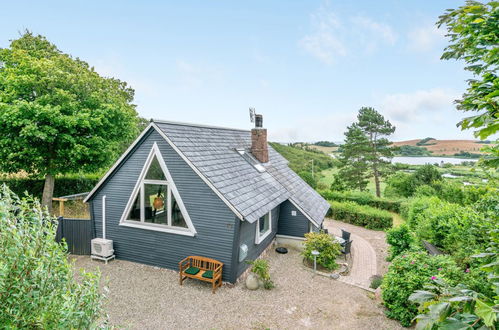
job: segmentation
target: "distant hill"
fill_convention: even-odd
[[[309,150],[305,149],[309,146],[303,146],[300,144],[285,145],[283,144],[270,142],[270,145],[285,158],[289,161],[289,165],[291,169],[298,173],[303,171],[310,172],[312,167],[312,160],[314,160],[314,171],[319,172],[319,171],[333,167],[333,158],[326,154],[320,151],[312,149]]]
[[[468,153],[473,154],[481,154],[480,149],[487,144],[477,140],[441,140],[429,138],[419,139],[396,142],[393,143],[394,146],[414,146],[423,147],[430,151],[432,155],[439,156],[441,155],[452,156],[456,154]]]

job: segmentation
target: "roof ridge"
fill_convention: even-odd
[[[155,119],[151,118],[151,122],[162,124],[167,124],[183,126],[187,126],[204,128],[215,129],[221,129],[226,130],[237,131],[250,132],[250,130],[244,129],[226,127],[210,125],[197,124],[193,123],[183,122],[171,121]]]

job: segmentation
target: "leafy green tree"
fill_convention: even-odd
[[[59,174],[82,171],[92,172],[107,166],[115,158],[123,143],[136,135],[137,129],[137,115],[133,101],[134,91],[125,83],[113,78],[103,78],[85,62],[62,52],[44,37],[27,32],[18,39],[11,42],[9,47],[0,49],[0,171],[11,173],[22,171],[46,178],[41,204],[50,207],[54,186],[54,177]]]
[[[72,263],[68,259],[65,244],[58,244],[54,239],[57,227],[50,215],[42,209],[38,200],[20,199],[3,184],[0,188],[0,324],[2,329],[86,329],[95,328],[96,323],[102,314],[103,297],[100,292],[99,285],[100,273],[82,273],[79,280],[75,279]]]
[[[466,4],[456,9],[449,9],[445,14],[440,16],[437,23],[438,27],[445,26],[450,43],[445,49],[441,59],[446,60],[452,59],[465,61],[466,65],[465,69],[473,74],[473,78],[468,80],[468,88],[461,98],[456,101],[458,110],[475,112],[475,115],[465,118],[458,124],[463,129],[475,129],[475,136],[484,139],[498,132],[499,128],[499,79],[497,75],[499,62],[499,2],[491,1],[484,3],[468,0]],[[499,144],[487,148],[493,157],[484,161],[488,164],[495,167],[499,166]]]
[[[374,108],[368,107],[362,107],[359,111],[358,118],[358,127],[368,139],[369,152],[366,154],[365,158],[374,178],[377,198],[381,196],[380,182],[381,178],[391,172],[391,165],[390,160],[393,156],[393,150],[389,147],[392,143],[385,137],[394,133],[395,127],[379,113]]]
[[[342,184],[348,186],[357,188],[361,191],[365,190],[368,182],[368,170],[369,170],[366,156],[369,151],[369,147],[368,146],[369,142],[366,136],[356,124],[352,124],[344,134],[345,136],[345,141],[342,147],[342,152],[339,158],[340,163],[340,167],[337,178],[341,178]]]

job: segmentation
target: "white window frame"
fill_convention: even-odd
[[[156,142],[154,143],[144,165],[120,220],[120,226],[130,227],[163,232],[189,236],[196,236],[196,231],[181,199],[177,189],[169,171],[166,165]],[[145,222],[145,198],[144,194],[145,184],[155,184],[166,185],[167,188],[165,202],[167,205],[167,224],[157,224]],[[187,225],[187,228],[175,226],[171,226],[172,221],[171,214],[171,196],[174,196],[184,219]],[[144,179],[154,158],[156,157],[167,180],[158,180]],[[137,196],[140,196],[140,221],[127,219],[129,215]]]
[[[256,229],[255,240],[255,244],[260,244],[266,238],[271,234],[272,230],[272,214],[270,210],[268,213],[263,216],[264,217],[268,215],[269,227],[267,231],[265,233],[261,234],[260,231],[259,226],[260,228],[260,220],[262,217],[259,218],[256,223]]]

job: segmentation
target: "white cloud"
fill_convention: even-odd
[[[362,16],[356,16],[351,19],[353,24],[358,27],[357,32],[360,36],[359,41],[361,41],[366,51],[371,52],[377,49],[378,45],[382,43],[384,44],[393,45],[396,43],[397,37],[396,33],[393,30],[388,24],[377,22],[368,17]]]
[[[327,64],[332,64],[336,56],[345,56],[347,53],[346,47],[340,39],[340,34],[341,26],[339,20],[333,12],[329,11],[326,8],[322,7],[315,13],[311,14],[311,18],[312,32],[299,41],[299,45],[305,50],[318,59]]]
[[[392,118],[396,121],[401,122],[407,122],[407,123],[424,120],[428,120],[432,117],[436,117],[440,113],[453,107],[454,100],[458,98],[459,94],[453,90],[440,88],[435,88],[427,90],[420,90],[409,93],[388,94],[382,98],[380,103],[382,111],[388,115],[388,118]]]
[[[428,25],[415,28],[410,31],[407,36],[408,40],[408,48],[413,51],[424,52],[431,51],[437,44],[443,43],[445,34],[444,30],[438,28],[434,25]]]
[[[368,52],[372,52],[377,49],[380,44],[392,45],[396,43],[397,35],[388,24],[376,21],[371,18],[364,16],[353,16],[342,21],[338,17],[327,5],[323,5],[314,13],[310,15],[311,31],[301,39],[298,43],[300,47],[324,63],[330,65],[339,57],[343,57],[350,53],[356,53],[360,51]]]
[[[269,128],[269,141],[286,142],[294,142],[298,141],[305,142],[312,142],[322,140],[341,141],[344,137],[343,133],[346,131],[347,126],[351,125],[356,119],[356,111],[349,113],[342,113],[321,117],[312,117],[300,118],[299,122],[292,123],[289,121],[285,123],[287,127],[275,128]]]

